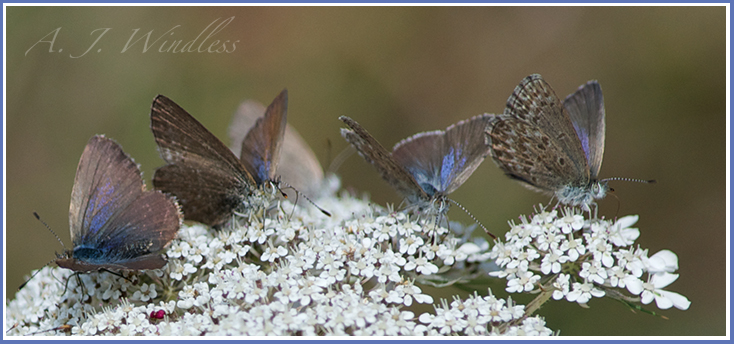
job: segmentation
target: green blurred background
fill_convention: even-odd
[[[540,72],[562,98],[590,79],[597,79],[603,87],[607,114],[606,151],[600,177],[657,178],[658,185],[612,182],[616,194],[600,202],[601,214],[608,217],[639,214],[640,244],[652,253],[669,248],[680,256],[680,278],[667,289],[686,295],[693,303],[688,311],[661,311],[668,319],[632,312],[610,299],[593,299],[588,310],[564,301],[550,303],[540,310],[551,327],[566,335],[725,335],[726,295],[726,12],[722,7],[104,7],[8,7],[7,12],[6,192],[5,293],[11,299],[25,275],[52,259],[61,246],[31,214],[36,210],[69,246],[68,223],[69,199],[78,160],[89,137],[101,133],[115,139],[142,167],[146,184],[161,162],[149,126],[149,107],[156,94],[164,94],[179,103],[226,143],[226,131],[232,114],[242,100],[251,98],[267,104],[286,86],[289,91],[289,121],[312,147],[324,166],[347,145],[339,134],[339,114],[355,118],[387,147],[416,132],[443,128],[455,122],[484,112],[501,113],[514,87],[527,75]],[[489,158],[453,196],[497,235],[507,231],[506,221],[531,212],[533,205],[549,200],[507,179]],[[370,194],[376,203],[399,202],[399,198],[356,153],[338,171],[345,187]],[[204,31],[197,44],[229,16],[235,18],[207,41],[227,41],[227,53],[159,52],[162,43],[167,48],[172,40],[191,41]],[[152,30],[149,51],[143,52],[144,39],[121,52],[136,28],[136,39]],[[472,222],[456,208],[450,214],[452,220]],[[101,32],[110,28],[89,52],[80,57]],[[495,294],[506,297],[501,282],[492,286]],[[53,48],[38,40],[51,40],[59,27]]]

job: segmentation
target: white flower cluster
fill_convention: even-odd
[[[327,196],[317,202],[333,213],[332,217],[324,216],[308,204],[297,207],[292,217],[289,203],[275,209],[276,214],[259,218],[236,218],[231,226],[218,231],[199,225],[183,226],[167,251],[170,262],[161,270],[116,275],[100,272],[73,276],[70,270],[46,267],[6,305],[6,330],[8,335],[257,335],[519,335],[551,335],[542,318],[525,316],[524,306],[492,296],[474,296],[436,307],[436,313],[417,314],[411,309],[417,304],[434,304],[434,298],[424,292],[425,285],[440,287],[465,282],[476,276],[487,276],[482,263],[487,263],[490,255],[487,240],[469,241],[470,231],[453,222],[450,229],[411,219],[403,213],[379,209],[362,200],[343,194],[338,198]]]
[[[513,293],[528,292],[539,289],[552,292],[552,297],[557,300],[564,299],[581,304],[589,302],[592,297],[613,297],[630,303],[639,301],[643,304],[648,304],[655,300],[657,307],[664,310],[673,307],[684,310],[690,306],[690,301],[682,295],[662,289],[677,279],[678,260],[676,255],[668,250],[663,250],[649,257],[646,249],[631,247],[640,234],[638,228],[631,228],[638,220],[638,216],[627,216],[614,221],[599,219],[588,220],[571,208],[565,208],[560,217],[557,210],[543,211],[529,218],[520,217],[521,224],[510,223],[511,229],[506,235],[506,242],[497,243],[490,253],[502,270],[489,273],[490,275],[508,279],[506,291]],[[620,293],[626,289],[633,297]]]
[[[519,336],[548,336],[553,334],[551,330],[545,327],[545,322],[540,316],[526,317],[524,305],[514,305],[511,299],[505,300],[495,298],[490,289],[488,297],[480,297],[476,292],[466,300],[461,300],[457,298],[449,305],[442,299],[442,307],[436,307],[436,315],[425,313],[420,316],[420,321],[429,324],[441,334],[492,335]],[[488,324],[499,325],[488,328]]]

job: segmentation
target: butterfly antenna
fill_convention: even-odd
[[[56,260],[56,259],[50,261],[44,265],[33,274],[29,279],[24,282],[18,287],[18,291],[19,291],[39,273],[42,269],[50,264]]]
[[[43,221],[37,213],[38,212],[33,212],[33,213],[37,220],[38,220],[52,233],[64,248],[65,248],[65,246],[59,236],[52,230],[48,224]]]
[[[37,213],[38,212],[33,212],[33,213],[37,220],[38,220],[54,235],[61,245],[65,248],[65,246],[59,236],[52,230],[48,224],[43,221]],[[56,260],[57,259],[54,259],[45,264],[32,275],[29,279],[24,282],[18,287],[18,291],[20,290],[39,273],[42,269],[50,264]]]
[[[485,232],[486,233],[494,240],[498,239],[495,235],[488,231],[488,230],[483,224],[478,221],[474,215],[470,213],[467,209],[457,202],[451,199],[446,198],[449,200],[449,201],[457,206],[470,216],[470,218],[474,220]]]
[[[601,180],[604,181],[624,181],[641,183],[648,184],[655,184],[658,182],[654,179],[648,180],[632,178],[616,177],[611,177],[613,178],[608,178]],[[615,216],[615,217],[619,214],[620,206],[621,203],[619,199],[616,195],[612,193],[617,200],[617,212]],[[608,191],[614,192],[614,189],[610,187]]]
[[[321,211],[324,215],[331,217],[331,213],[327,211],[320,207],[308,197],[304,194],[303,194],[298,190],[292,186],[284,182],[280,182],[283,183],[286,187],[290,188],[296,192],[297,196],[301,195],[315,207]]]
[[[350,156],[356,152],[356,148],[351,145],[349,145],[343,149],[331,162],[326,171],[335,174],[338,169],[344,162]]]
[[[654,184],[658,181],[654,180],[649,180],[630,178],[618,177],[614,177],[612,178],[608,178],[601,180],[604,181],[625,181],[642,183],[649,184]]]

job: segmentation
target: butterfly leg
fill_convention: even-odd
[[[446,227],[449,232],[451,232],[450,223],[448,216],[443,216],[442,218],[446,220]],[[440,214],[437,214],[437,224],[439,220],[440,222]]]
[[[598,219],[598,211],[599,207],[597,203],[591,203],[591,207],[592,205],[594,209],[593,219]],[[591,212],[589,208],[589,215],[591,215]]]
[[[86,294],[84,285],[80,277],[81,272],[76,272],[66,280],[65,286],[64,290],[61,295],[65,295],[68,290],[68,286],[70,279],[76,277],[78,285],[81,287],[82,295],[82,301],[84,301],[85,297]]]
[[[288,222],[290,222],[295,212],[295,211],[299,196],[300,193],[298,192],[296,192],[296,196],[291,213],[288,218]]]
[[[61,296],[65,295],[67,290],[68,290],[68,287],[69,279],[73,277],[71,276],[68,278],[67,279],[65,283],[65,286],[64,290],[61,295]],[[76,276],[76,273],[75,274]]]
[[[437,235],[439,225],[440,217],[440,212],[437,212],[434,218],[433,219],[432,223],[425,223],[429,221],[430,217],[430,213],[426,212],[428,213],[419,215],[418,216],[419,221],[422,217],[424,220],[424,225],[426,225],[433,226],[433,230],[429,231],[429,235],[431,239],[431,241],[434,245],[437,244],[438,238],[438,233]],[[421,216],[421,215],[425,215],[426,216]]]
[[[562,204],[560,200],[561,199],[556,198],[555,195],[554,195],[551,200],[548,204],[549,204],[554,201],[555,198],[555,203],[552,209],[556,209],[560,207]],[[543,208],[544,212],[546,208]]]
[[[124,279],[131,283],[133,283],[134,282],[130,279],[119,273],[114,272],[107,269],[101,268],[103,269],[99,269],[99,271],[104,272],[111,273],[109,274],[115,275]]]

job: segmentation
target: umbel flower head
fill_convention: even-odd
[[[169,262],[163,269],[137,273],[123,273],[124,278],[103,272],[82,274],[76,279],[69,270],[45,267],[6,306],[6,335],[277,335],[404,335],[551,335],[543,318],[532,315],[533,309],[492,293],[482,296],[483,289],[464,299],[437,300],[426,292],[426,286],[441,288],[457,283],[464,283],[487,276],[491,254],[502,269],[491,274],[508,279],[508,292],[535,291],[542,282],[548,290],[558,290],[560,297],[579,302],[612,287],[610,268],[623,267],[624,271],[670,274],[674,270],[670,255],[653,259],[634,253],[622,263],[612,251],[614,265],[602,267],[608,271],[604,278],[593,263],[597,258],[604,262],[606,252],[600,248],[592,251],[582,239],[581,245],[569,246],[568,238],[597,229],[606,231],[615,226],[596,226],[584,219],[569,222],[566,229],[552,213],[539,213],[541,226],[557,228],[559,238],[530,233],[539,230],[535,220],[528,221],[524,229],[513,227],[506,243],[499,243],[491,250],[487,240],[470,238],[473,228],[451,223],[450,229],[370,204],[343,192],[339,197],[327,196],[318,200],[319,204],[333,213],[327,217],[308,205],[294,208],[289,202],[276,207],[266,216],[234,217],[231,225],[218,231],[196,224],[183,226],[167,252]],[[659,277],[639,285],[642,301],[671,297],[662,289],[669,278]],[[591,264],[574,275],[566,269],[570,262]],[[418,313],[413,309],[416,304],[434,304],[434,311]],[[625,273],[615,284],[637,285]],[[617,233],[628,240],[627,226],[618,226]]]
[[[690,301],[678,293],[662,290],[678,278],[678,274],[671,274],[678,269],[677,257],[672,251],[663,250],[648,258],[648,250],[631,247],[640,234],[639,229],[630,227],[637,222],[638,216],[627,216],[614,221],[599,219],[585,219],[575,208],[564,208],[560,210],[541,211],[530,217],[520,217],[520,224],[510,223],[511,229],[506,235],[506,241],[493,246],[491,256],[502,269],[489,275],[508,279],[506,291],[511,293],[528,292],[539,289],[552,294],[553,299],[587,304],[591,299],[607,296],[631,303],[640,301],[645,305],[655,300],[659,309],[677,308],[685,311],[690,305]]]

